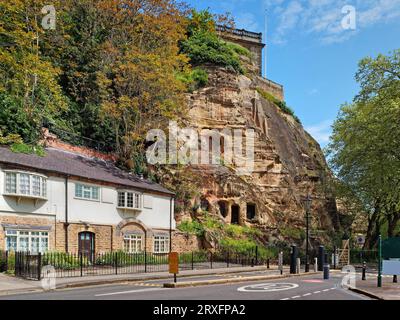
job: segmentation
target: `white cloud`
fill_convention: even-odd
[[[333,123],[333,120],[325,120],[317,124],[311,126],[307,126],[305,129],[308,133],[316,139],[322,146],[326,145],[329,141],[330,136],[332,131],[331,127]]]
[[[297,36],[300,34],[313,34],[321,43],[328,44],[346,41],[357,34],[363,29],[379,24],[392,22],[400,19],[400,0],[289,0],[285,1],[279,0],[266,0],[265,4],[271,16],[277,17],[277,25],[273,31],[271,40],[275,43],[282,44],[286,42],[289,34],[293,34]],[[355,7],[356,11],[356,30],[345,30],[340,23],[345,16],[341,9],[346,5],[351,5]]]
[[[275,32],[273,39],[274,39],[274,42],[282,43],[286,42],[284,38],[285,34],[290,30],[294,28],[299,22],[301,12],[302,14],[303,8],[299,1],[291,1],[285,10],[281,12],[279,20],[279,25]]]
[[[259,26],[257,21],[257,17],[254,14],[250,13],[243,13],[236,16],[235,21],[236,27],[241,28],[243,28],[250,31],[255,31],[255,32],[259,30]]]

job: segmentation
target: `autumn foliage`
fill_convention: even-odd
[[[228,16],[214,16],[206,11],[202,12],[193,11],[185,4],[170,0],[52,0],[56,13],[55,30],[45,30],[41,23],[45,15],[41,10],[48,3],[42,0],[0,0],[0,136],[17,135],[22,137],[25,143],[35,144],[39,139],[42,126],[49,127],[65,140],[79,144],[86,137],[99,142],[103,150],[115,152],[120,156],[121,164],[131,167],[133,158],[143,155],[145,134],[151,128],[166,128],[169,120],[184,121],[186,114],[186,93],[207,83],[207,73],[199,67],[202,63],[215,62],[214,54],[202,58],[194,45],[201,37],[208,39],[205,45],[205,52],[216,54],[235,64],[234,69],[239,70],[237,58],[215,34],[215,23],[233,24]]]

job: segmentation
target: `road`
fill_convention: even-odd
[[[207,285],[195,287],[177,288],[163,288],[162,285],[166,280],[160,280],[146,281],[142,283],[126,283],[59,290],[49,292],[33,293],[5,296],[0,297],[0,300],[110,300],[369,300],[369,298],[354,293],[346,289],[341,288],[340,284],[343,277],[339,274],[332,274],[329,280],[322,280],[320,275],[314,275],[271,280],[251,281],[219,285]],[[205,277],[197,277],[185,278],[185,281],[196,281],[204,279],[210,279],[210,275]]]

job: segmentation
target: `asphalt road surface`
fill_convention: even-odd
[[[179,288],[163,288],[162,285],[166,280],[160,280],[146,281],[142,283],[127,283],[58,290],[49,292],[18,294],[18,295],[0,296],[0,300],[369,300],[369,298],[354,293],[346,289],[341,288],[342,275],[338,274],[332,274],[329,280],[322,280],[321,275],[314,275],[271,280],[251,281],[219,285],[207,285],[195,287]],[[203,279],[209,279],[209,277],[201,277],[185,278],[184,281],[197,281]]]

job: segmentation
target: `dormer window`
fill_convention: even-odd
[[[136,192],[128,191],[118,191],[118,208],[125,209],[137,210],[141,210],[142,208],[142,194]]]
[[[12,196],[25,197],[39,199],[47,199],[47,177],[43,176],[43,175],[25,172],[13,171],[5,171],[5,194]]]

